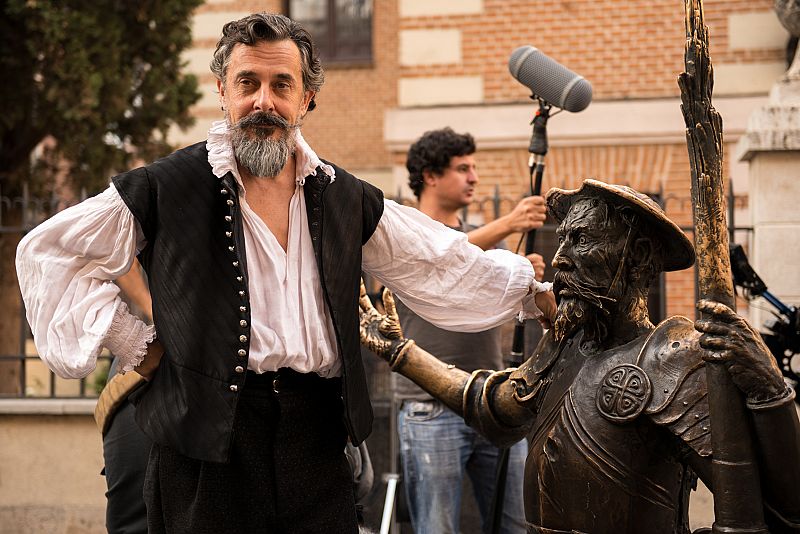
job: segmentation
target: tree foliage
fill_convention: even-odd
[[[193,122],[187,110],[199,97],[196,77],[182,73],[181,52],[191,44],[190,14],[203,0],[0,0],[0,70],[5,78],[0,87],[0,100],[4,108],[0,116],[0,179],[4,195],[17,189],[22,181],[31,178],[31,152],[46,138],[53,137],[46,160],[68,166],[66,177],[75,186],[96,190],[108,182],[109,172],[127,169],[135,159],[147,160],[169,152],[165,134],[173,123],[185,128]]]

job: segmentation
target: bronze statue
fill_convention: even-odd
[[[553,261],[558,310],[546,335],[522,367],[496,371],[484,370],[469,374],[446,365],[402,337],[390,293],[384,294],[385,316],[375,310],[362,290],[361,342],[389,362],[393,370],[412,379],[500,446],[527,436],[532,442],[525,473],[526,516],[531,533],[668,534],[688,533],[688,500],[697,476],[710,486],[713,457],[705,367],[707,361],[722,361],[747,402],[749,426],[756,445],[764,507],[770,532],[800,532],[800,425],[793,401],[795,394],[786,384],[759,334],[729,307],[706,299],[697,303],[706,318],[693,322],[683,317],[672,317],[655,326],[649,320],[646,303],[649,288],[661,272],[689,268],[695,260],[694,249],[685,235],[649,197],[628,188],[587,179],[578,190],[552,189],[547,196],[548,209],[559,225],[557,232],[560,245]],[[764,532],[742,528],[730,532]]]

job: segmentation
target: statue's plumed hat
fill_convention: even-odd
[[[598,180],[586,179],[579,189],[568,190],[553,188],[546,195],[548,210],[559,224],[563,221],[574,202],[582,198],[591,197],[598,197],[606,202],[614,209],[624,206],[632,208],[652,230],[656,234],[647,237],[659,239],[664,246],[664,271],[675,271],[685,269],[692,266],[695,260],[695,252],[692,244],[683,231],[667,217],[662,208],[648,196],[629,187],[605,183]]]

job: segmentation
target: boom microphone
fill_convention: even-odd
[[[546,55],[533,46],[527,45],[516,49],[512,54],[509,60],[509,70],[512,76],[531,90],[534,95],[555,106],[571,112],[580,112],[588,106],[592,98],[592,85],[581,76],[570,70]]]

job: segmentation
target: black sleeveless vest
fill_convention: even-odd
[[[237,185],[231,173],[220,179],[212,173],[204,141],[176,152],[145,167],[127,172],[112,178],[119,194],[141,226],[148,244],[138,257],[148,275],[152,297],[154,322],[165,353],[158,371],[148,386],[134,393],[137,423],[152,439],[192,458],[223,463],[228,459],[236,403],[245,385],[251,323],[245,248]],[[342,360],[342,394],[345,407],[344,419],[352,442],[359,443],[370,433],[373,417],[359,345],[358,300],[362,245],[370,238],[383,212],[382,192],[336,166],[334,183],[320,170],[306,178],[304,189],[310,231],[325,300],[333,322],[338,353]]]

